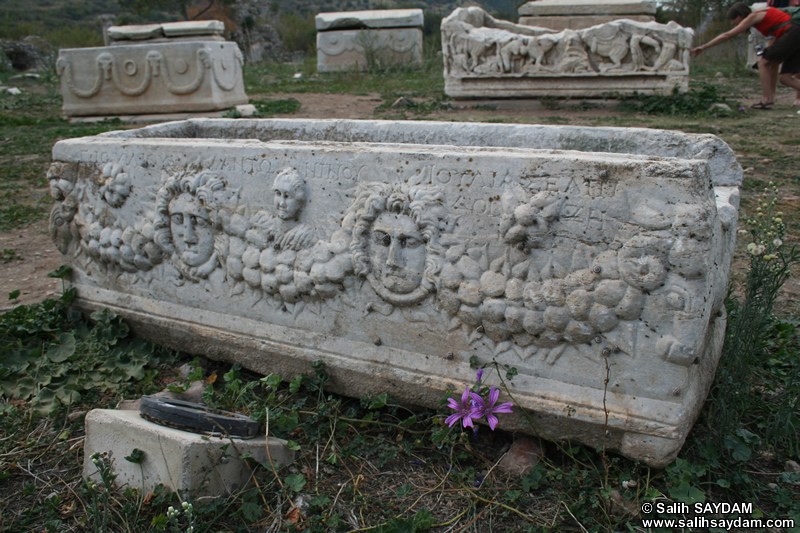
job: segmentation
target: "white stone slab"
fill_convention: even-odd
[[[309,370],[312,361],[324,361],[334,390],[356,396],[388,392],[402,401],[436,407],[448,386],[458,390],[475,379],[470,360],[516,367],[513,401],[533,413],[544,436],[600,445],[655,466],[667,465],[677,453],[703,403],[719,357],[725,322],[723,302],[735,234],[740,170],[729,148],[716,138],[661,131],[385,121],[197,120],[58,142],[49,176],[56,204],[51,215],[51,235],[70,266],[79,307],[107,307],[125,316],[138,334],[167,345],[289,377]],[[532,431],[518,412],[500,420],[505,429]]]
[[[540,16],[553,15],[562,16],[585,15],[630,15],[641,14],[656,15],[656,2],[652,0],[535,0],[521,5],[518,11],[520,15],[531,16]]]
[[[351,29],[360,29],[369,28],[373,29],[384,28],[423,28],[423,9],[396,9],[394,10],[371,10],[344,12],[322,13],[315,16],[316,27],[317,31]]]
[[[223,35],[225,27],[223,22],[218,20],[207,20],[203,21],[190,21],[167,23],[161,24],[164,32],[167,37],[181,37],[211,35]]]
[[[441,22],[446,95],[459,98],[482,97],[529,97],[542,96],[599,97],[611,94],[670,94],[676,89],[688,91],[689,59],[693,31],[675,24],[642,23],[624,19],[579,30],[556,31],[508,23],[501,25],[479,7],[457,9]]]
[[[108,38],[112,40],[145,40],[164,37],[164,32],[161,24],[149,24],[145,25],[112,26],[106,29]]]
[[[83,476],[101,482],[97,467],[92,460],[93,453],[106,453],[113,462],[113,470],[117,475],[114,483],[117,488],[130,487],[140,490],[143,496],[162,484],[171,491],[180,492],[184,498],[196,498],[204,496],[222,497],[239,492],[251,482],[252,468],[259,468],[254,462],[268,464],[267,447],[271,458],[276,467],[288,465],[294,460],[294,454],[281,439],[262,437],[243,439],[201,435],[159,425],[141,418],[138,411],[94,409],[86,415],[86,436],[84,448]],[[125,460],[136,448],[145,453],[140,465]],[[248,466],[241,457],[247,454],[253,458]]]
[[[395,28],[389,29],[350,30],[319,32],[317,36],[317,71],[322,72],[333,72],[357,69],[364,71],[372,66],[409,65],[422,65],[423,30],[416,28]]]
[[[67,116],[115,115],[206,111],[224,109],[249,102],[244,90],[242,73],[243,57],[235,42],[194,41],[154,42],[145,41],[131,46],[121,45],[94,48],[64,49],[59,51],[57,70],[60,76],[63,101],[62,111]]]

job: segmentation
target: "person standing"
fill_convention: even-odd
[[[800,80],[794,77],[800,73],[800,27],[792,22],[789,14],[775,7],[768,7],[754,11],[742,2],[733,5],[728,12],[728,18],[734,28],[717,36],[707,43],[691,50],[691,56],[696,57],[705,50],[729,40],[747,31],[753,26],[765,36],[774,38],[772,44],[764,50],[758,63],[762,92],[761,101],[751,107],[758,109],[767,110],[773,107],[778,78],[785,85],[800,91]],[[777,67],[782,64],[779,74]]]

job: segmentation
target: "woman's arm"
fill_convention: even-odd
[[[752,27],[762,21],[766,12],[764,9],[759,11],[753,12],[742,20],[737,26],[730,30],[719,35],[707,43],[691,50],[691,55],[695,57],[705,50],[712,47],[727,41],[738,35],[745,33]]]

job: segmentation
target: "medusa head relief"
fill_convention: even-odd
[[[398,306],[406,306],[420,302],[435,290],[435,276],[439,273],[441,249],[438,242],[440,234],[447,223],[443,193],[432,188],[402,184],[394,186],[375,182],[362,184],[344,221],[351,220],[353,225],[351,247],[355,273],[368,281],[373,290],[384,300]]]

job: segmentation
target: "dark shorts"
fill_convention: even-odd
[[[792,25],[784,33],[773,42],[773,44],[764,50],[763,58],[776,63],[782,63],[781,74],[792,73],[800,73],[800,26]]]

